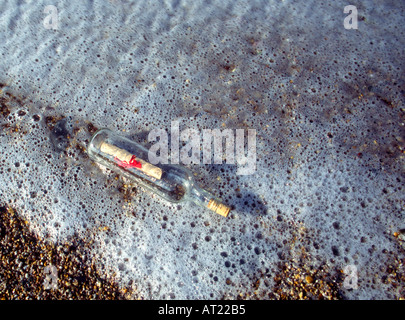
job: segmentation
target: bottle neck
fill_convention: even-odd
[[[227,218],[227,216],[231,208],[223,204],[208,191],[194,184],[190,190],[190,192],[188,196],[189,200],[202,207],[207,208]]]
[[[188,195],[190,201],[191,201],[198,205],[205,207],[207,207],[209,202],[213,197],[213,195],[206,190],[202,188],[195,184],[193,184]]]

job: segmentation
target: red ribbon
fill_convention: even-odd
[[[125,168],[131,168],[133,167],[138,168],[142,168],[142,166],[141,162],[138,161],[137,162],[135,154],[134,156],[133,154],[129,162],[129,163],[126,161],[122,161],[116,157],[114,159],[117,163],[119,165]]]

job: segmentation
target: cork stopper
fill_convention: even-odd
[[[152,177],[157,179],[161,179],[162,175],[162,169],[134,156],[134,155],[125,150],[104,142],[100,146],[100,151],[109,155],[113,156],[114,158],[120,165],[125,166],[131,165],[131,167],[134,167],[148,175]]]
[[[231,209],[231,208],[214,199],[211,199],[208,204],[207,206],[208,208],[209,209],[225,217],[227,217]]]

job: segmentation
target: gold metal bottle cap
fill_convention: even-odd
[[[207,206],[208,208],[209,209],[225,217],[228,215],[231,209],[231,208],[214,199],[211,199],[208,204]]]

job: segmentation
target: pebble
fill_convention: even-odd
[[[113,280],[102,277],[100,271],[96,269],[86,255],[86,244],[83,240],[75,239],[70,243],[54,244],[46,243],[30,232],[28,224],[22,220],[12,208],[5,206],[0,206],[0,300],[18,300],[27,299],[34,300],[41,299],[45,300],[82,299],[114,300],[131,298],[140,299],[132,289],[125,288],[125,292]],[[44,284],[51,284],[56,284],[50,289]]]

